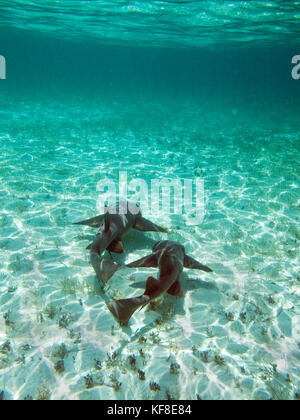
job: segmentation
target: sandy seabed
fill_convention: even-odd
[[[300,184],[299,161],[300,129],[287,124],[279,128],[262,124],[259,119],[251,120],[238,108],[220,118],[212,113],[207,119],[204,110],[186,106],[179,115],[174,109],[152,111],[116,103],[86,107],[28,103],[24,103],[18,108],[13,103],[1,113],[0,146],[0,203],[0,391],[1,399],[225,399],[299,399],[300,369],[299,247],[300,235]],[[138,177],[149,181],[163,176],[178,179],[201,177],[205,183],[205,218],[200,226],[186,226],[183,218],[165,215],[144,214],[169,230],[169,234],[130,232],[124,241],[125,254],[115,258],[120,262],[130,262],[149,253],[152,245],[160,239],[177,240],[186,247],[187,253],[214,270],[213,274],[185,269],[182,279],[185,299],[164,296],[133,316],[128,327],[120,327],[104,304],[108,299],[141,295],[149,274],[156,275],[156,269],[125,269],[116,273],[102,291],[89,262],[87,247],[95,232],[92,228],[72,226],[72,222],[96,215],[97,182],[108,175],[116,180],[121,170],[127,171],[129,178]]]

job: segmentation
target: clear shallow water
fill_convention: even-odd
[[[237,53],[230,41],[227,53],[217,46],[214,55],[202,50],[169,50],[141,48],[139,34],[134,30],[136,48],[104,47],[89,41],[76,31],[77,42],[62,41],[59,29],[55,38],[40,34],[26,25],[28,32],[16,35],[7,28],[1,39],[0,53],[6,56],[9,66],[8,79],[0,83],[0,256],[0,391],[5,399],[198,399],[294,399],[299,392],[300,325],[299,294],[299,200],[300,184],[299,161],[300,135],[299,108],[299,83],[290,79],[290,59],[297,51],[279,45],[274,33],[272,47],[248,48]],[[149,308],[135,314],[128,328],[120,328],[104,304],[107,299],[134,296],[142,293],[146,277],[155,270],[125,270],[117,272],[103,292],[99,288],[85,248],[94,236],[94,230],[70,225],[74,221],[95,215],[98,181],[107,175],[118,181],[119,170],[127,170],[129,178],[141,177],[148,182],[154,178],[203,178],[205,182],[205,219],[200,226],[186,226],[182,218],[151,215],[151,220],[169,229],[169,235],[131,232],[124,241],[126,254],[116,259],[130,262],[148,253],[154,241],[166,238],[184,243],[189,254],[214,269],[214,274],[185,270],[182,280],[185,299],[163,297]],[[64,6],[48,2],[46,6],[58,23],[61,16],[75,23],[78,10],[62,14]],[[10,2],[11,10],[3,2],[2,13],[9,11],[14,27],[22,27],[26,13],[16,18],[17,8]],[[168,4],[170,20],[183,5]],[[170,40],[183,38],[178,27]],[[126,19],[114,14],[114,19],[124,26]],[[29,13],[35,2],[21,5]],[[197,2],[183,6],[196,8]],[[42,21],[44,7],[38,15]],[[93,8],[97,2],[86,2]]]

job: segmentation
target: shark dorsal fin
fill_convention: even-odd
[[[122,254],[124,251],[123,246],[121,241],[113,241],[107,248],[108,251],[111,252],[119,254]]]
[[[173,296],[178,296],[183,297],[184,295],[184,293],[179,281],[176,281],[167,291],[167,293]]]
[[[110,225],[109,218],[109,213],[107,213],[109,212],[105,213],[104,220],[104,231],[106,234],[109,230]]]
[[[144,294],[151,297],[151,295],[153,295],[157,289],[159,285],[159,283],[154,277],[150,276],[151,277],[148,277],[146,284],[146,289]]]

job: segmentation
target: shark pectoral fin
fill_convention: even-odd
[[[185,254],[184,261],[184,267],[187,268],[194,269],[198,269],[207,272],[211,272],[214,270],[212,270],[208,267],[198,262],[194,259],[193,258],[186,255]]]
[[[180,281],[176,281],[167,291],[167,293],[173,296],[177,296],[182,297],[184,296],[184,293],[182,288],[179,282]]]
[[[135,311],[139,308],[141,308],[147,304],[150,300],[148,296],[142,296],[135,298],[124,299],[118,300],[114,300],[106,304],[108,308],[117,320],[123,324],[127,324],[130,319]]]
[[[124,251],[123,246],[121,241],[113,241],[107,248],[108,251],[111,252],[119,254],[122,254]]]
[[[90,244],[86,247],[86,250],[90,250],[92,247],[92,243]]]
[[[156,254],[151,254],[127,265],[127,267],[131,268],[134,267],[152,267],[156,268],[158,265],[157,258]]]
[[[94,269],[98,279],[104,284],[106,284],[111,277],[115,274],[115,272],[123,268],[123,266],[115,262],[108,260],[105,259],[101,257],[96,253],[92,251],[91,256],[91,263]]]
[[[167,231],[163,228],[159,226],[156,225],[150,221],[146,219],[141,216],[138,216],[136,222],[134,226],[134,229],[145,232],[147,231],[162,232],[167,233]]]
[[[87,220],[74,223],[72,224],[77,225],[84,225],[96,228],[99,228],[103,223],[105,216],[106,215],[101,215]]]

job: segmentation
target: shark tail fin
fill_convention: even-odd
[[[149,297],[144,295],[139,297],[126,299],[116,300],[110,301],[112,302],[107,303],[108,308],[114,316],[119,322],[126,325],[134,313],[137,309],[142,307],[150,301]]]
[[[77,225],[83,225],[92,227],[96,228],[100,228],[101,224],[102,225],[105,218],[105,215],[101,215],[90,219],[74,223],[72,224]]]

